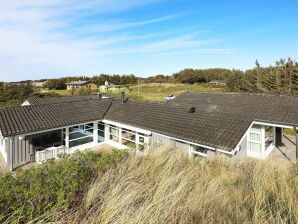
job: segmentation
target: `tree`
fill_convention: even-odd
[[[63,77],[62,79],[55,79],[49,80],[46,82],[44,87],[49,89],[52,90],[52,89],[57,90],[62,90],[66,89],[67,85],[66,87],[66,81]]]

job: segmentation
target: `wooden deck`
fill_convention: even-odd
[[[283,145],[274,149],[273,150],[269,156],[271,158],[284,159],[290,161],[294,163],[296,162],[296,140],[294,136],[284,136],[282,140]]]

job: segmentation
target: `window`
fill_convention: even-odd
[[[261,135],[257,133],[250,133],[250,140],[254,141],[258,141],[258,143],[261,139],[260,135],[261,137]]]
[[[250,151],[254,152],[261,153],[261,144],[257,143],[249,142],[249,147]]]
[[[146,149],[148,147],[149,143],[149,136],[140,134],[138,136],[138,150],[142,151]]]
[[[262,139],[262,127],[259,125],[253,125],[250,130],[249,132],[248,139],[248,149],[250,152],[259,154],[263,151],[261,149]]]
[[[114,126],[110,125],[109,128],[109,139],[118,143],[119,141],[119,128],[118,128]]]
[[[86,124],[74,126],[69,128],[69,148],[93,142],[93,123],[88,123]]]
[[[197,153],[207,154],[207,150],[208,152],[207,148],[200,146],[194,146],[194,151],[199,152]]]
[[[38,151],[46,149],[46,148],[55,147],[61,146],[63,143],[62,138],[62,134],[61,130],[56,130],[58,131],[54,131],[36,134],[35,135],[31,135],[30,142],[33,147],[34,151]]]
[[[105,124],[101,122],[99,122],[98,125],[98,142],[103,142],[105,139]]]
[[[253,125],[250,130],[250,132],[261,133],[261,126],[259,125]]]
[[[126,129],[122,129],[122,144],[132,149],[137,149],[141,151],[145,149],[146,148],[146,144],[149,143],[149,137],[147,136],[142,135],[144,134],[137,133],[133,131]]]
[[[190,152],[191,152],[194,157],[207,157],[208,149],[204,147],[196,145],[192,145],[188,145],[188,147],[190,146],[191,148]]]
[[[139,136],[139,143],[144,144],[145,142],[145,137],[143,136]]]
[[[130,141],[134,141],[135,143],[136,137],[136,133],[133,132],[126,129],[122,129],[122,138],[125,140]]]
[[[137,147],[136,142],[136,133],[132,131],[126,129],[122,129],[122,144],[132,149],[135,149]]]

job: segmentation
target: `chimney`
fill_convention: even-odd
[[[121,102],[124,103],[125,103],[125,92],[123,91],[121,91]]]
[[[101,100],[102,98],[102,94],[98,93],[97,95],[97,99]]]
[[[189,113],[193,114],[194,113],[196,112],[196,108],[195,107],[191,107],[188,112]]]

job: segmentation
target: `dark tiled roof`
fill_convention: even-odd
[[[297,114],[298,108],[298,97],[284,96],[279,96],[260,94],[234,94],[212,93],[185,93],[169,103],[154,103],[135,101],[129,101],[124,104],[115,102],[108,112],[105,118],[111,120],[149,130],[181,139],[212,147],[229,151],[233,150],[250,125],[254,120],[258,120],[295,125],[298,125],[298,118]],[[193,114],[187,113],[191,107],[195,107],[197,111]]]
[[[298,126],[298,97],[294,96],[255,94],[219,93],[198,93],[186,92],[168,103],[159,103],[140,101],[128,101],[122,104],[120,100],[105,99],[103,100],[87,100],[75,101],[64,103],[57,103],[22,107],[10,108],[0,110],[0,128],[3,135],[6,136],[18,135],[27,133],[102,119],[103,118],[117,122],[134,126],[180,139],[212,147],[229,151],[235,148],[249,126],[254,120],[265,121],[275,123],[289,124],[293,126]],[[191,107],[195,107],[196,112],[192,114],[188,112]]]
[[[217,112],[235,117],[241,115],[245,115],[246,119],[253,120],[259,120],[277,123],[289,124],[294,125],[298,125],[298,95],[289,96],[289,95],[260,94],[240,93],[203,93],[185,92],[169,103],[178,106],[194,106],[201,109],[203,108],[206,113]]]
[[[82,101],[94,99],[98,99],[98,96],[96,95],[88,95],[84,96],[72,96],[54,97],[37,97],[33,98],[33,97],[26,100],[27,101],[31,104],[29,105],[36,105],[47,104],[58,103],[71,102],[78,101]]]
[[[80,101],[65,103],[38,105],[19,107],[7,108],[0,111],[0,126],[2,135],[6,137],[16,135],[20,135],[33,132],[71,125],[88,122],[96,120],[101,120],[108,109],[112,103],[112,99],[105,99],[103,100],[96,100]]]
[[[195,113],[193,114],[188,113],[190,107],[177,107],[177,106],[164,103],[152,103],[136,101],[129,101],[124,104],[114,103],[105,117],[105,119],[115,121],[120,123],[127,124],[148,130],[180,139],[208,146],[228,150],[233,149],[251,123],[247,122],[244,115],[236,118],[219,113],[213,113],[209,114],[197,109]]]
[[[84,81],[78,80],[80,81],[74,81],[66,84],[69,85],[82,85],[90,82],[88,81]]]

